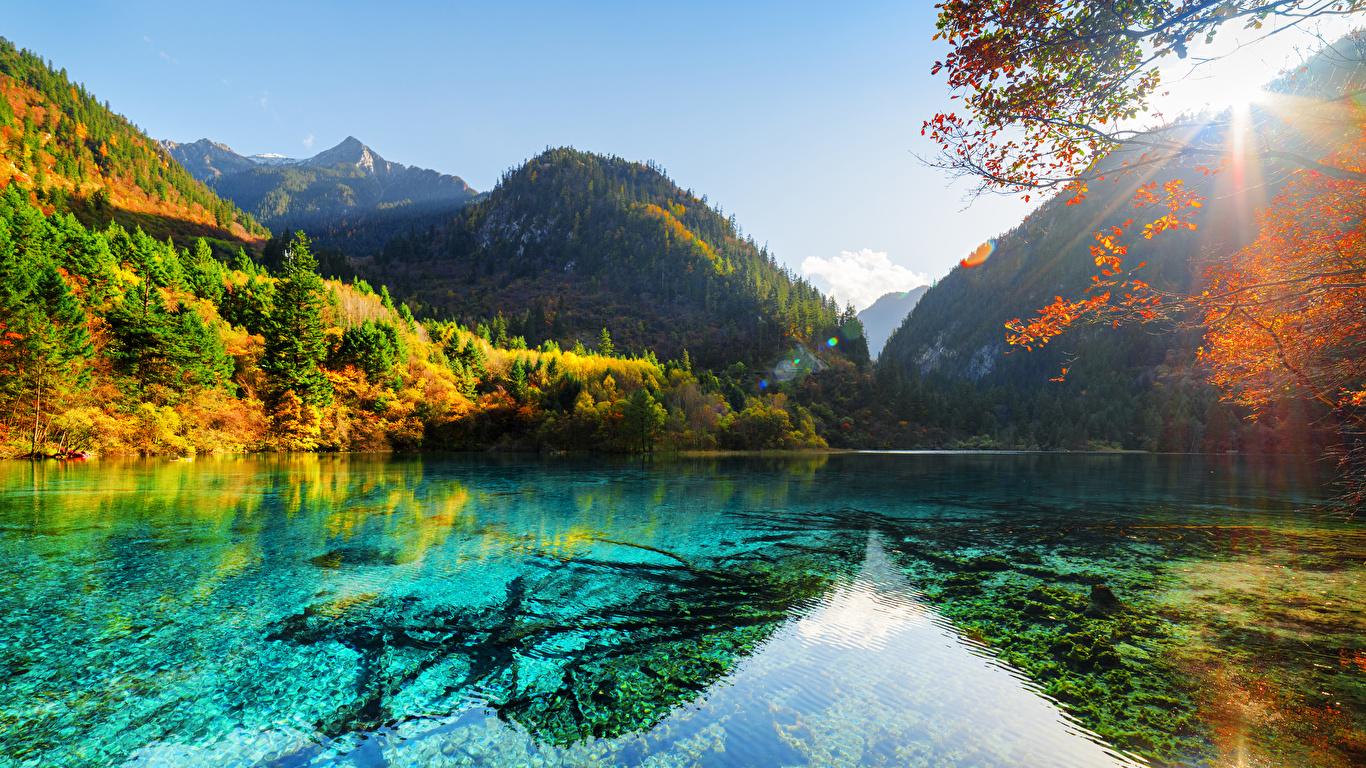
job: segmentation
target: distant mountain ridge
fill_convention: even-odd
[[[929,290],[930,286],[920,286],[904,292],[894,291],[883,295],[871,305],[858,313],[857,318],[862,323],[870,354],[875,360],[893,333],[905,320],[923,295]]]
[[[300,226],[330,218],[393,208],[456,208],[477,198],[478,193],[457,176],[389,161],[351,135],[336,146],[303,160],[275,154],[241,155],[226,145],[206,139],[184,144],[162,139],[158,144],[190,173],[262,221],[275,226]]]

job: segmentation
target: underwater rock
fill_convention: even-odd
[[[1115,595],[1109,586],[1102,584],[1092,585],[1090,596],[1089,605],[1086,611],[1087,616],[1107,617],[1124,610],[1124,606]]]
[[[964,570],[970,571],[992,573],[1006,572],[1012,570],[1014,566],[1007,560],[997,557],[982,557],[966,562]]]
[[[309,559],[310,563],[317,567],[325,569],[337,568],[344,565],[361,566],[390,566],[400,564],[403,560],[395,550],[380,550],[373,547],[355,546],[336,549]]]

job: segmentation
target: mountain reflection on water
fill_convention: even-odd
[[[1123,752],[1172,763],[1274,750],[1282,763],[1353,759],[1363,715],[1360,668],[1342,663],[1329,681],[1285,649],[1282,635],[1334,660],[1366,645],[1354,582],[1366,549],[1356,531],[1301,512],[1323,482],[1312,470],[1187,457],[838,455],[834,456],[640,461],[312,456],[0,466],[0,724],[0,752],[18,765],[1080,765],[1131,764]],[[1287,586],[1246,580],[1253,563],[1343,585],[1316,625],[1240,602],[1243,615],[1228,619],[1228,591],[1280,604]],[[1249,699],[1250,675],[1271,665],[1291,690],[1321,688],[1333,701]],[[1087,596],[1104,582],[1124,605],[1098,605]],[[1286,715],[1319,735],[1299,745]],[[1240,709],[1226,706],[1235,688],[1249,701]]]

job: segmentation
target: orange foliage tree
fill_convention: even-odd
[[[1234,401],[1257,410],[1268,408],[1289,394],[1318,401],[1334,414],[1349,439],[1336,449],[1346,480],[1346,501],[1355,509],[1366,499],[1366,452],[1359,437],[1366,432],[1366,184],[1311,174],[1294,180],[1259,216],[1259,239],[1209,271],[1210,283],[1198,301],[1207,337],[1200,356],[1210,370],[1210,379]]]
[[[1340,177],[1366,181],[1366,173],[1313,159],[1291,141],[1245,148],[1208,140],[1208,120],[1192,118],[1147,125],[1140,122],[1163,84],[1159,63],[1168,57],[1187,58],[1187,47],[1199,40],[1212,41],[1224,25],[1242,26],[1243,36],[1265,33],[1315,17],[1356,15],[1366,9],[1363,0],[1120,0],[1114,3],[1085,0],[946,0],[938,5],[937,39],[945,39],[953,49],[932,71],[944,72],[964,110],[934,115],[921,129],[944,150],[936,164],[957,174],[978,179],[981,191],[1017,191],[1075,189],[1078,184],[1108,175],[1098,160],[1123,147],[1137,155],[1126,164],[1130,170],[1190,159],[1215,162],[1251,152],[1263,158]]]
[[[964,109],[928,119],[921,130],[942,148],[937,166],[979,180],[978,191],[1033,192],[1052,190],[1071,196],[1068,205],[1084,199],[1088,184],[1141,171],[1149,178],[1158,170],[1210,162],[1215,171],[1273,162],[1291,172],[1291,183],[1259,215],[1259,239],[1208,271],[1206,289],[1191,295],[1176,295],[1145,283],[1124,262],[1126,236],[1136,220],[1144,219],[1143,236],[1195,228],[1192,217],[1204,200],[1179,180],[1140,184],[1134,197],[1135,217],[1096,235],[1090,252],[1099,271],[1083,297],[1057,297],[1034,318],[1009,322],[1008,342],[1033,349],[1080,323],[1104,321],[1114,324],[1181,317],[1206,326],[1206,344],[1200,353],[1214,383],[1233,401],[1259,409],[1288,396],[1305,396],[1329,408],[1344,433],[1344,468],[1358,476],[1352,504],[1366,500],[1366,452],[1356,437],[1366,432],[1366,227],[1366,111],[1359,107],[1362,37],[1350,35],[1334,55],[1349,60],[1350,69],[1321,76],[1326,89],[1305,88],[1282,96],[1297,112],[1253,126],[1244,120],[1201,117],[1141,124],[1162,84],[1159,62],[1167,57],[1187,58],[1189,45],[1210,41],[1229,22],[1255,36],[1269,20],[1281,26],[1323,16],[1352,16],[1366,9],[1361,0],[1127,0],[1105,4],[1080,0],[946,0],[939,5],[938,37],[947,40],[953,50],[933,70],[944,71]],[[1330,130],[1287,130],[1296,120]]]
[[[1207,341],[1200,354],[1210,367],[1212,380],[1248,407],[1266,406],[1291,390],[1325,404],[1361,429],[1366,430],[1366,282],[1366,187],[1360,184],[1313,175],[1295,180],[1259,215],[1260,235],[1254,243],[1210,270],[1211,281],[1201,300]]]
[[[1283,24],[1321,16],[1358,14],[1366,3],[1335,0],[1136,0],[1097,4],[1080,0],[947,0],[939,5],[938,37],[947,40],[953,49],[933,70],[943,71],[965,110],[934,115],[921,129],[943,149],[936,166],[979,180],[978,191],[1033,192],[1054,190],[1069,197],[1069,205],[1085,200],[1089,184],[1181,167],[1187,170],[1202,158],[1213,162],[1194,171],[1205,176],[1227,167],[1274,161],[1285,167],[1343,182],[1366,183],[1366,172],[1335,157],[1313,159],[1314,143],[1295,131],[1267,130],[1280,119],[1263,120],[1250,141],[1247,122],[1187,118],[1146,127],[1139,122],[1162,83],[1158,62],[1168,56],[1187,57],[1187,46],[1197,39],[1212,40],[1222,26],[1237,21],[1247,30],[1259,30],[1269,18]],[[1098,271],[1084,297],[1057,297],[1034,318],[1010,322],[1008,343],[1033,349],[1081,323],[1148,321],[1203,306],[1205,296],[1174,295],[1151,286],[1123,263],[1127,230],[1142,218],[1142,236],[1197,228],[1191,219],[1204,199],[1179,179],[1139,184],[1133,198],[1134,217],[1109,230],[1095,233],[1091,253]],[[1362,114],[1350,89],[1360,78],[1337,78],[1336,87],[1348,93],[1295,108],[1322,124],[1336,123],[1333,142],[1360,132]]]

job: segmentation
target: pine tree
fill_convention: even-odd
[[[232,357],[228,354],[217,330],[208,324],[195,308],[182,303],[172,314],[173,319],[171,345],[173,362],[179,373],[179,385],[187,388],[194,387],[213,388],[226,386],[234,369]]]
[[[515,400],[520,403],[525,402],[527,391],[527,371],[523,361],[520,357],[512,364],[509,374],[509,381],[510,393]]]
[[[132,378],[138,391],[145,393],[152,386],[162,387],[166,393],[179,393],[192,388],[224,386],[232,374],[232,363],[216,330],[208,325],[196,309],[179,302],[173,309],[167,307],[160,290],[149,280],[143,280],[124,295],[122,302],[110,311],[106,318],[112,337],[106,353],[116,371]]]
[[[493,321],[492,330],[493,337],[492,341],[493,347],[501,349],[506,348],[508,343],[508,329],[507,322],[502,313],[500,311],[497,316]]]
[[[265,329],[266,343],[262,366],[276,393],[294,392],[305,405],[322,406],[331,402],[332,395],[330,384],[319,364],[325,359],[327,351],[322,311],[326,303],[324,282],[316,273],[316,262],[310,251],[307,236],[297,231],[285,254],[276,289],[274,308]]]
[[[225,285],[224,292],[218,309],[221,316],[232,325],[243,327],[251,334],[262,334],[267,327],[274,304],[276,292],[276,283],[266,278],[252,275],[243,285],[234,283]]]
[[[603,356],[610,357],[616,353],[608,329],[604,327],[600,332],[599,339],[598,353]]]
[[[396,329],[388,323],[366,320],[360,325],[347,329],[343,334],[337,353],[340,364],[351,364],[364,371],[369,381],[376,384],[391,383],[394,377],[394,367],[403,356],[402,340]]]
[[[34,410],[32,450],[37,450],[41,436],[40,428],[44,395],[50,390],[69,391],[75,369],[81,360],[93,352],[85,322],[85,313],[55,265],[50,261],[41,268],[30,301],[32,308],[38,310],[28,317],[39,322],[29,324],[26,333],[22,325],[16,327],[23,337],[19,345],[27,351],[28,377],[32,383]]]
[[[55,236],[43,215],[15,195],[4,202],[12,204],[14,230],[0,218],[0,325],[4,326],[8,344],[1,349],[0,368],[0,394],[6,399],[33,407],[31,451],[38,451],[44,439],[43,415],[55,395],[73,392],[83,359],[93,353],[84,310],[53,259]]]
[[[206,241],[202,238],[197,238],[193,252],[182,259],[185,270],[185,278],[188,286],[199,298],[205,298],[217,303],[221,300],[225,281],[224,269],[218,260],[214,258]]]
[[[244,249],[239,247],[234,264],[234,269],[250,276],[258,274],[258,267]]]
[[[640,389],[633,393],[622,412],[624,429],[633,450],[644,452],[651,451],[658,439],[666,420],[667,413],[663,406],[659,404],[647,390]]]

